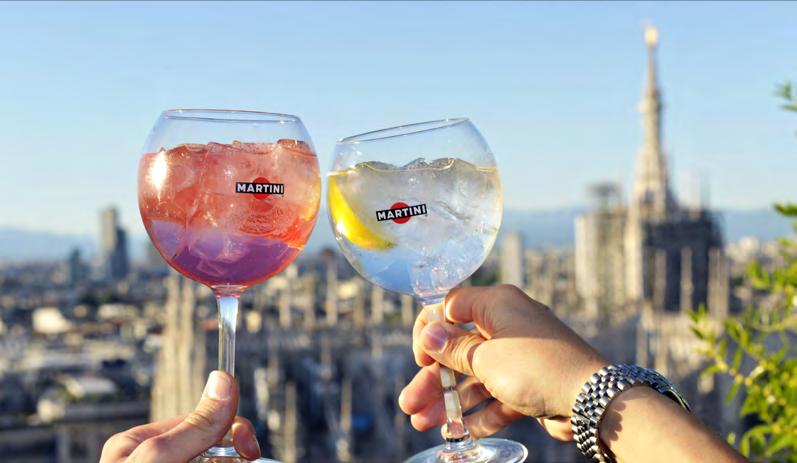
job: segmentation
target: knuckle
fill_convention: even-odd
[[[200,409],[192,412],[185,418],[185,423],[205,433],[210,432],[215,428],[213,419],[211,418],[212,414],[208,409]]]
[[[527,293],[520,288],[514,285],[504,285],[504,290],[508,297],[515,299],[529,299]]]
[[[460,371],[473,371],[472,366],[475,347],[479,344],[474,340],[472,335],[466,335],[456,338],[455,342],[449,343],[450,347],[449,354],[456,369]]]
[[[127,439],[125,432],[121,432],[115,434],[108,438],[103,447],[103,451],[112,450],[121,445],[123,441]]]
[[[107,458],[110,458],[111,453],[117,451],[123,444],[127,440],[127,436],[124,432],[120,432],[113,435],[109,438],[107,440],[104,444],[101,451],[101,461]]]
[[[479,387],[483,389],[488,396],[493,395],[485,382],[482,381],[482,379],[486,379],[483,370],[483,364],[484,358],[481,354],[479,349],[473,348],[470,352],[469,362],[470,361],[471,370],[476,378],[480,380]]]

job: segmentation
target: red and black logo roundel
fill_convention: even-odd
[[[384,221],[391,220],[396,223],[403,224],[409,221],[412,217],[427,214],[427,208],[426,204],[415,205],[411,206],[403,202],[396,202],[388,209],[376,211],[377,221]]]

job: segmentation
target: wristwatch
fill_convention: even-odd
[[[573,414],[571,420],[572,428],[577,447],[583,454],[593,462],[608,463],[614,463],[614,458],[606,446],[600,441],[599,428],[605,412],[610,402],[622,392],[635,386],[645,385],[650,387],[673,400],[689,412],[690,407],[672,383],[656,371],[634,365],[622,364],[617,364],[602,368],[591,376],[589,380],[582,386],[582,391],[578,395],[572,410]]]

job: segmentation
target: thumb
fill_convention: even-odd
[[[221,440],[233,422],[237,410],[239,395],[237,384],[232,376],[222,371],[212,371],[209,377],[202,396],[195,409],[180,423],[168,432],[145,441],[131,455],[130,460],[134,462],[186,462]]]
[[[479,335],[450,324],[434,322],[427,325],[421,333],[421,341],[426,353],[438,362],[456,371],[472,376],[479,376],[475,373],[478,369],[475,354],[477,347],[486,340]]]

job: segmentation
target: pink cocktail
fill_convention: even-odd
[[[293,140],[280,140],[276,143],[186,144],[142,156],[139,171],[139,206],[146,230],[161,255],[177,270],[188,277],[212,287],[246,287],[264,280],[284,269],[298,254],[307,240],[314,225],[319,205],[320,180],[316,156],[307,144]]]

